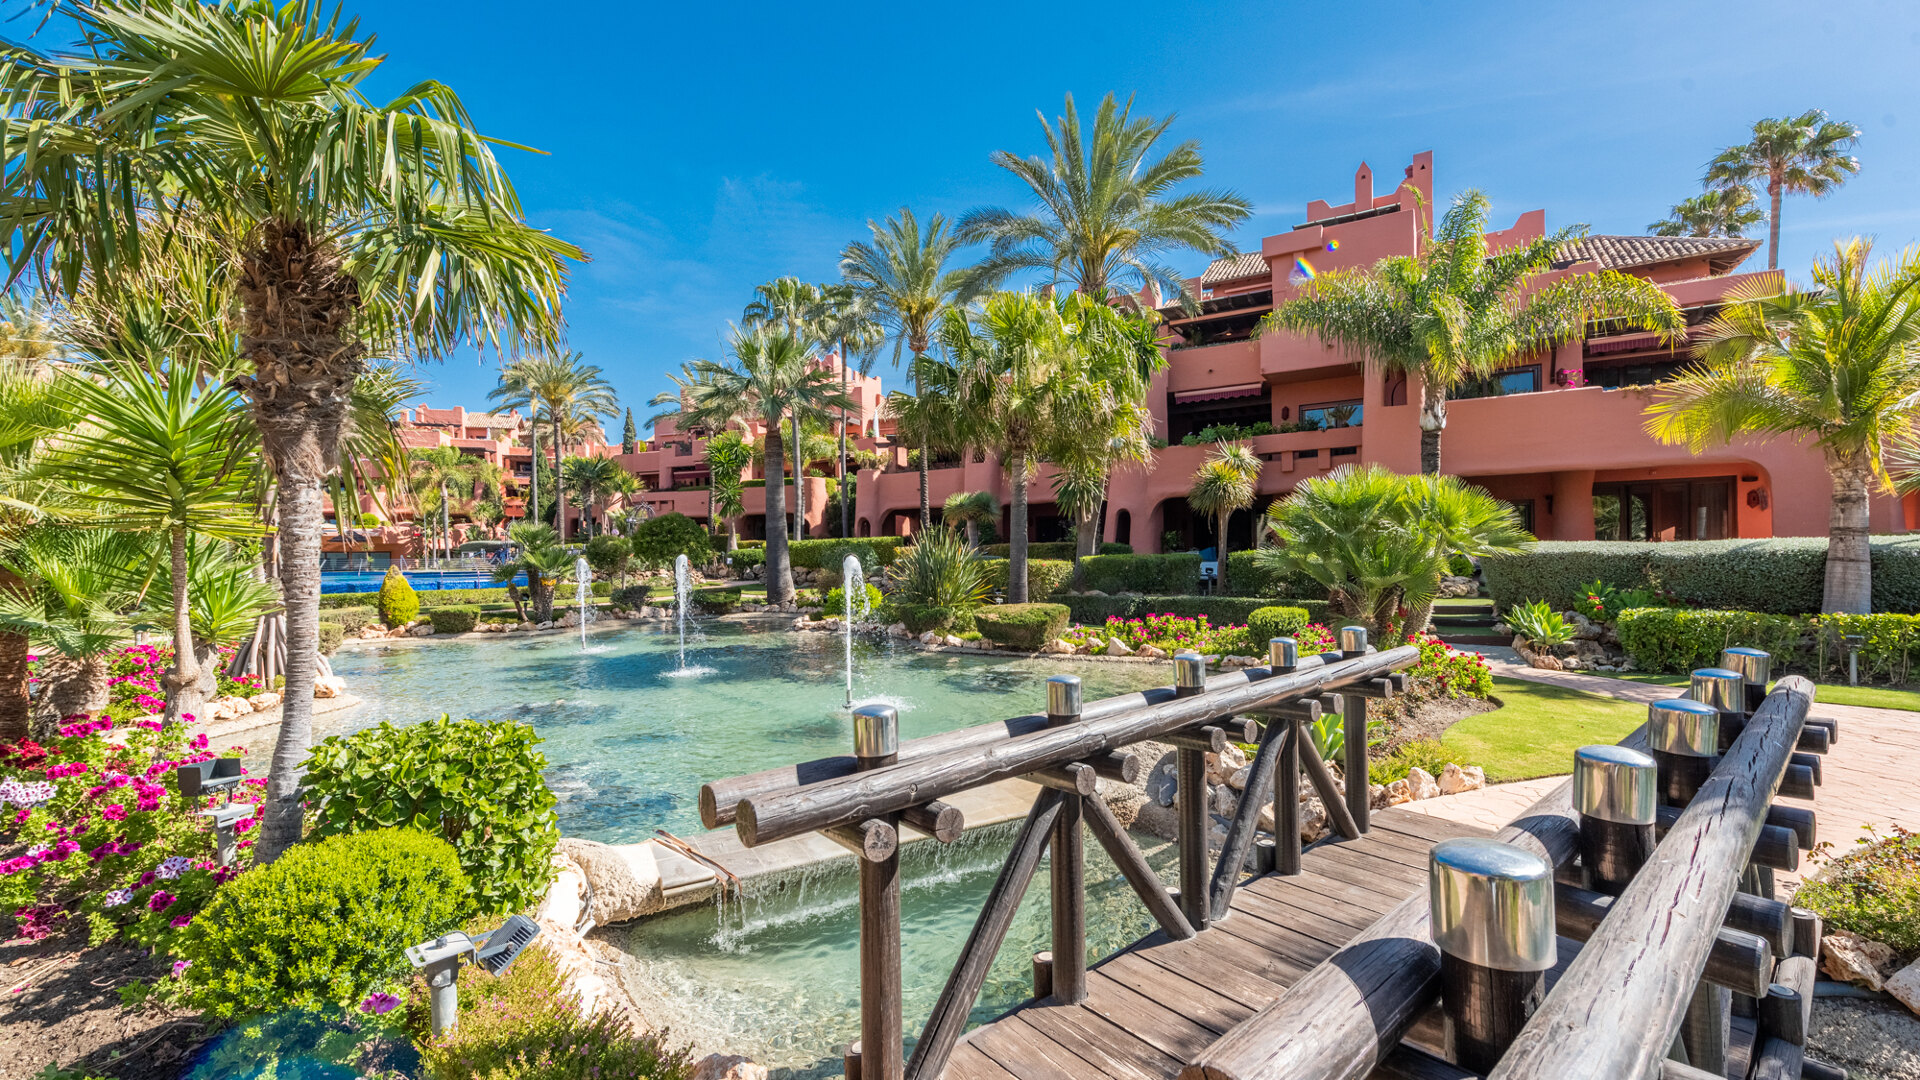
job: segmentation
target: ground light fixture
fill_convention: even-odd
[[[216,839],[216,861],[219,866],[230,867],[237,862],[237,827],[239,822],[252,816],[257,812],[253,805],[228,803],[224,805],[199,811],[197,816],[211,819]]]
[[[476,942],[465,933],[454,931],[407,949],[405,955],[414,968],[425,972],[429,986],[431,1025],[434,1036],[443,1036],[454,1028],[457,1018],[457,972],[462,960],[471,956],[474,963],[493,975],[502,974],[540,933],[540,926],[523,916],[515,915]]]

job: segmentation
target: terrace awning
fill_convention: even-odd
[[[1265,383],[1253,383],[1196,391],[1174,392],[1173,401],[1181,404],[1259,395],[1264,389]]]

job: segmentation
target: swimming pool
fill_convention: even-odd
[[[417,591],[433,591],[451,589],[490,588],[499,586],[488,573],[474,571],[402,570],[404,575]],[[384,571],[321,571],[321,593],[376,592],[384,579]],[[526,583],[525,574],[515,577],[515,584],[524,587]]]

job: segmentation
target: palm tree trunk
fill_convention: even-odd
[[[836,474],[840,507],[841,527],[840,537],[845,538],[851,537],[850,514],[846,478],[847,434],[847,409],[843,404],[841,411]],[[849,380],[845,352],[845,341],[840,342],[842,377],[842,396],[846,398]]]
[[[27,658],[30,654],[30,642],[25,635],[0,632],[0,741],[15,741],[28,737],[31,707]],[[10,591],[21,587],[20,579],[0,569],[0,590]]]
[[[546,583],[544,576],[537,570],[530,568],[528,573],[529,589],[532,605],[532,619],[536,624],[552,620],[554,586]]]
[[[1421,412],[1419,419],[1421,431],[1421,469],[1424,474],[1439,474],[1441,470],[1441,437],[1446,421],[1446,391],[1432,377],[1423,377]]]
[[[42,692],[29,724],[31,738],[43,741],[54,736],[68,717],[78,717],[96,714],[106,707],[110,699],[108,681],[112,666],[107,653],[76,658],[56,656],[42,660]]]
[[[318,658],[320,474],[301,467],[309,463],[287,454],[272,454],[268,456],[282,465],[277,498],[280,524],[280,576],[286,608],[286,662],[282,719],[271,764],[255,855],[256,865],[269,864],[302,838],[303,812],[299,794],[302,767],[311,747],[314,689]],[[289,434],[276,430],[271,436],[263,423],[263,440],[270,449]],[[318,420],[339,431],[339,417]],[[288,428],[308,427],[291,416],[285,422]]]
[[[1869,537],[1869,491],[1870,467],[1862,454],[1830,451],[1826,455],[1832,482],[1829,546],[1826,564],[1822,609],[1826,612],[1864,614],[1871,610],[1871,575]]]
[[[1072,585],[1076,590],[1084,588],[1084,573],[1082,565],[1083,559],[1096,553],[1100,539],[1097,529],[1100,516],[1100,508],[1097,504],[1090,512],[1076,521],[1075,544],[1072,572]]]
[[[923,436],[920,447],[919,476],[919,517],[920,529],[923,533],[931,528],[931,513],[929,479],[930,461],[930,450],[929,439]],[[914,348],[913,373],[914,395],[919,398],[921,390],[918,374],[918,364],[923,355],[925,347],[922,343]]]
[[[1009,460],[1011,487],[1007,603],[1028,603],[1028,517],[1026,457],[1024,453],[1016,453]]]
[[[1778,249],[1780,230],[1780,214],[1782,202],[1782,184],[1779,177],[1775,176],[1769,178],[1768,189],[1770,201],[1769,228],[1769,254],[1768,269],[1773,270],[1778,268]]]
[[[177,526],[170,530],[172,587],[174,663],[164,678],[166,701],[165,718],[177,721],[183,711],[196,711],[205,699],[199,695],[201,678],[196,647],[192,637],[189,592],[186,528]]]
[[[1228,507],[1217,514],[1217,590],[1220,595],[1229,595],[1228,552],[1228,531],[1232,509]]]
[[[531,474],[530,496],[523,520],[529,523],[536,523],[538,519],[539,490],[538,485],[538,467],[540,463],[540,450],[538,446],[538,434],[537,423],[530,426],[530,436],[531,452],[530,456]]]
[[[779,415],[770,415],[765,439],[766,507],[766,541],[765,578],[768,604],[783,604],[793,599],[794,589],[785,520],[785,466]]]
[[[969,548],[977,549],[979,545],[979,525],[977,521],[970,519],[965,522],[965,529]]]
[[[792,418],[793,438],[794,507],[793,539],[797,542],[806,538],[805,509],[805,500],[803,484],[804,454],[804,445],[801,429],[801,419],[797,410]]]
[[[550,404],[549,409],[553,412],[554,474],[554,484],[556,496],[556,520],[559,538],[563,543],[567,538],[566,506],[564,482],[561,472],[561,443],[560,422],[557,410],[553,410]]]

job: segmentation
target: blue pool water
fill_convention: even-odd
[[[403,574],[417,591],[499,587],[490,574],[468,571],[405,570]],[[323,571],[321,575],[321,593],[376,592],[384,579],[384,571]],[[524,587],[526,583],[525,574],[515,577],[515,584]]]

